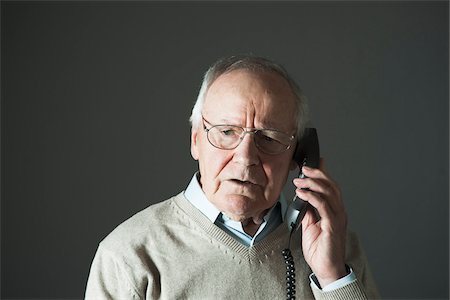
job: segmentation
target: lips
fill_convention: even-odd
[[[260,174],[257,173],[259,172],[239,171],[241,172],[235,172],[231,173],[231,172],[227,174],[222,177],[222,181],[228,181],[232,183],[242,185],[246,185],[265,186],[266,182],[265,177]]]
[[[236,184],[250,187],[257,186],[263,186],[257,182],[259,181],[253,180],[247,180],[243,179],[229,178],[228,181],[229,181]]]
[[[230,181],[240,184],[250,184],[254,185],[256,184],[250,181],[235,179],[230,179]]]

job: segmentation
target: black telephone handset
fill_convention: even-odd
[[[318,169],[320,160],[320,152],[317,132],[315,128],[306,128],[302,138],[297,141],[297,146],[294,155],[294,159],[300,167],[299,178],[306,178],[302,171],[302,166],[306,166]],[[309,204],[295,195],[285,214],[285,219],[290,231],[296,230],[299,226],[307,210]]]
[[[295,230],[297,230],[307,210],[309,203],[295,196],[291,203],[289,205],[285,215],[285,221],[288,226],[290,233],[288,245],[281,253],[284,259],[288,271],[286,278],[286,299],[295,299],[295,266],[293,254],[290,249],[291,239]],[[306,166],[318,169],[320,160],[320,153],[317,133],[315,128],[306,128],[302,138],[297,141],[297,146],[295,150],[293,159],[296,161],[300,168],[299,177],[303,178],[307,177],[302,173],[302,166]]]

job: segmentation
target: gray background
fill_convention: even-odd
[[[197,167],[189,152],[189,117],[203,73],[209,64],[220,56],[239,53],[252,53],[265,56],[283,64],[298,81],[309,99],[313,123],[318,129],[323,156],[332,175],[341,184],[352,228],[360,235],[381,293],[384,298],[448,298],[448,238],[448,2],[337,2],[251,2],[243,3],[197,2],[92,2],[88,4],[81,2],[2,2],[2,128],[1,297],[6,298],[82,298],[90,264],[99,241],[121,222],[148,205],[165,199],[184,189]]]

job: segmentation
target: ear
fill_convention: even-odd
[[[191,156],[195,159],[193,160],[198,160],[199,156],[198,151],[198,140],[197,142],[198,134],[198,130],[193,127],[192,126],[191,133]]]

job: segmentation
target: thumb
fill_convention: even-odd
[[[312,224],[315,224],[318,220],[318,219],[314,210],[312,206],[308,203],[307,206],[307,210],[305,214],[301,223],[302,223],[302,227],[304,231],[309,226]]]

